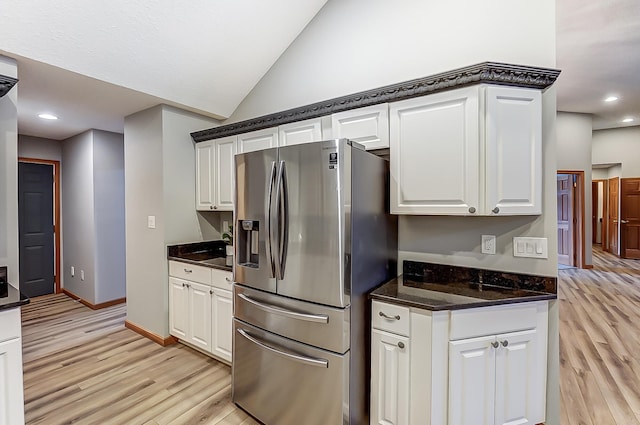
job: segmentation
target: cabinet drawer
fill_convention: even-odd
[[[455,340],[496,334],[536,328],[537,322],[537,313],[539,303],[522,303],[516,304],[451,311],[450,322],[450,340]]]
[[[212,286],[222,289],[232,291],[233,277],[232,273],[221,270],[215,269],[211,269],[211,282]]]
[[[176,261],[169,261],[169,273],[170,275],[178,278],[201,283],[208,285],[211,285],[211,268],[194,265],[188,263],[184,263]]]
[[[378,329],[401,335],[409,336],[410,328],[410,321],[409,308],[392,304],[373,301],[372,308],[372,327]]]
[[[20,337],[21,324],[20,315],[20,308],[15,308],[11,309],[5,310],[0,311],[0,323],[2,324],[0,327],[0,342],[1,342]]]

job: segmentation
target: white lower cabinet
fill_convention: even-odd
[[[547,301],[449,311],[430,311],[374,301],[372,309],[371,364],[371,424],[390,425],[413,424],[444,425],[534,425],[545,421],[548,306]]]
[[[372,330],[371,374],[372,383],[371,394],[371,424],[389,425],[406,424],[409,416],[410,362],[410,342],[408,337],[393,334],[375,329]]]
[[[22,363],[22,341],[20,335],[20,308],[15,308],[10,310],[0,311],[0,320],[3,328],[0,332],[0,425],[17,425],[24,424],[24,409]]]
[[[180,341],[226,362],[231,363],[232,337],[232,273],[200,266],[186,265],[190,275],[200,280],[200,282],[174,277],[185,268],[183,263],[170,261],[170,273],[175,275],[169,277],[169,314],[170,334],[177,337]]]

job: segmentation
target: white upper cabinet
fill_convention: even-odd
[[[541,163],[542,159],[541,94],[539,90],[487,86],[486,91],[487,114],[486,119],[486,209],[495,214],[541,214]]]
[[[247,133],[241,134],[237,136],[237,153],[243,153],[250,152],[274,147],[278,147],[278,127],[254,131]]]
[[[357,109],[349,110],[331,115],[333,138],[346,138],[364,145],[367,150],[374,149],[389,148],[389,131],[388,104],[385,103]]]
[[[279,146],[285,146],[321,141],[323,136],[322,131],[321,118],[306,120],[278,126],[278,142]]]
[[[541,214],[541,94],[539,90],[479,85],[396,102],[390,104],[391,212],[398,214],[451,215],[490,215]]]
[[[234,159],[237,136],[232,136],[196,144],[196,209],[209,211],[214,210],[233,210],[233,181]]]
[[[419,98],[415,98],[390,104],[391,212],[405,214],[465,214],[476,213],[479,207],[478,196],[479,154],[478,121],[478,90],[474,88],[465,88]]]

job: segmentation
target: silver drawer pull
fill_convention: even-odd
[[[184,272],[187,273],[192,273],[193,271],[194,270],[184,268]]]
[[[328,368],[328,361],[323,359],[317,359],[303,356],[287,352],[282,351],[268,345],[247,333],[247,332],[241,329],[237,329],[237,332],[250,341],[260,347],[273,353],[281,356],[307,365]]]
[[[395,320],[401,320],[400,315],[390,316],[386,314],[381,311],[379,312],[379,316],[386,318],[384,319]]]
[[[328,315],[317,315],[313,314],[301,313],[262,303],[249,297],[249,296],[243,294],[239,294],[238,297],[260,309],[267,312],[295,319],[312,322],[323,323],[328,323],[329,319]]]

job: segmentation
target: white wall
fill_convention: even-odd
[[[592,158],[593,164],[606,164],[621,163],[621,172],[620,176],[624,178],[636,177],[640,177],[640,126],[629,127],[603,130],[597,130],[593,131],[593,143]]]
[[[88,131],[66,140],[62,143],[62,160],[66,166],[61,170],[61,201],[64,212],[62,216],[62,248],[64,253],[62,266],[63,288],[91,303],[95,303],[95,266],[94,262],[96,241],[94,213],[93,158],[94,157],[92,132]],[[72,265],[75,269],[74,277],[70,274]],[[85,279],[81,281],[81,270],[84,271]]]
[[[536,1],[535,8],[522,2],[508,3],[502,0],[476,1],[471,0],[445,1],[330,0],[240,105],[228,122],[234,122],[356,92],[433,74],[485,61],[494,61],[548,67],[555,67],[555,0]],[[557,275],[556,166],[556,90],[552,87],[543,94],[543,210],[542,216],[477,218],[473,217],[399,217],[399,257],[450,264],[553,276]],[[556,302],[551,302],[550,317],[547,425],[559,424],[558,347],[558,311]],[[549,259],[513,258],[512,253],[512,236],[548,237]],[[481,234],[496,234],[498,255],[489,256],[480,254]]]
[[[494,61],[551,67],[555,67],[555,0],[536,1],[535,6],[521,2],[512,3],[501,0],[474,1],[470,0],[449,1],[445,0],[330,0],[272,67],[233,114],[227,122],[239,121],[352,93],[429,75],[485,61]],[[296,90],[285,90],[293,86]]]
[[[94,214],[96,242],[95,253],[95,288],[95,303],[97,304],[126,297],[125,272],[125,202],[124,169],[124,136],[120,134],[97,130],[93,130],[93,160]]]
[[[62,155],[61,141],[24,135],[18,135],[18,156],[22,158],[39,159],[43,159],[57,161],[61,161]]]
[[[127,321],[161,337],[169,337],[168,320],[168,270],[166,246],[173,243],[201,241],[203,232],[195,208],[195,148],[189,133],[219,125],[218,121],[170,107],[160,105],[125,118],[125,173],[126,241]],[[147,229],[148,215],[156,215],[156,229]],[[204,227],[211,226],[205,220]]]
[[[592,117],[588,114],[557,112],[557,169],[565,171],[584,171],[584,201],[585,213],[583,218],[585,231],[584,242],[585,264],[592,265],[592,228],[591,224],[592,196],[591,184],[592,180]]]
[[[8,279],[14,287],[19,287],[18,236],[18,198],[17,157],[17,93],[18,89],[17,84],[4,96],[0,100],[0,265],[8,267]],[[18,78],[18,70],[16,61],[0,55],[0,75]]]

